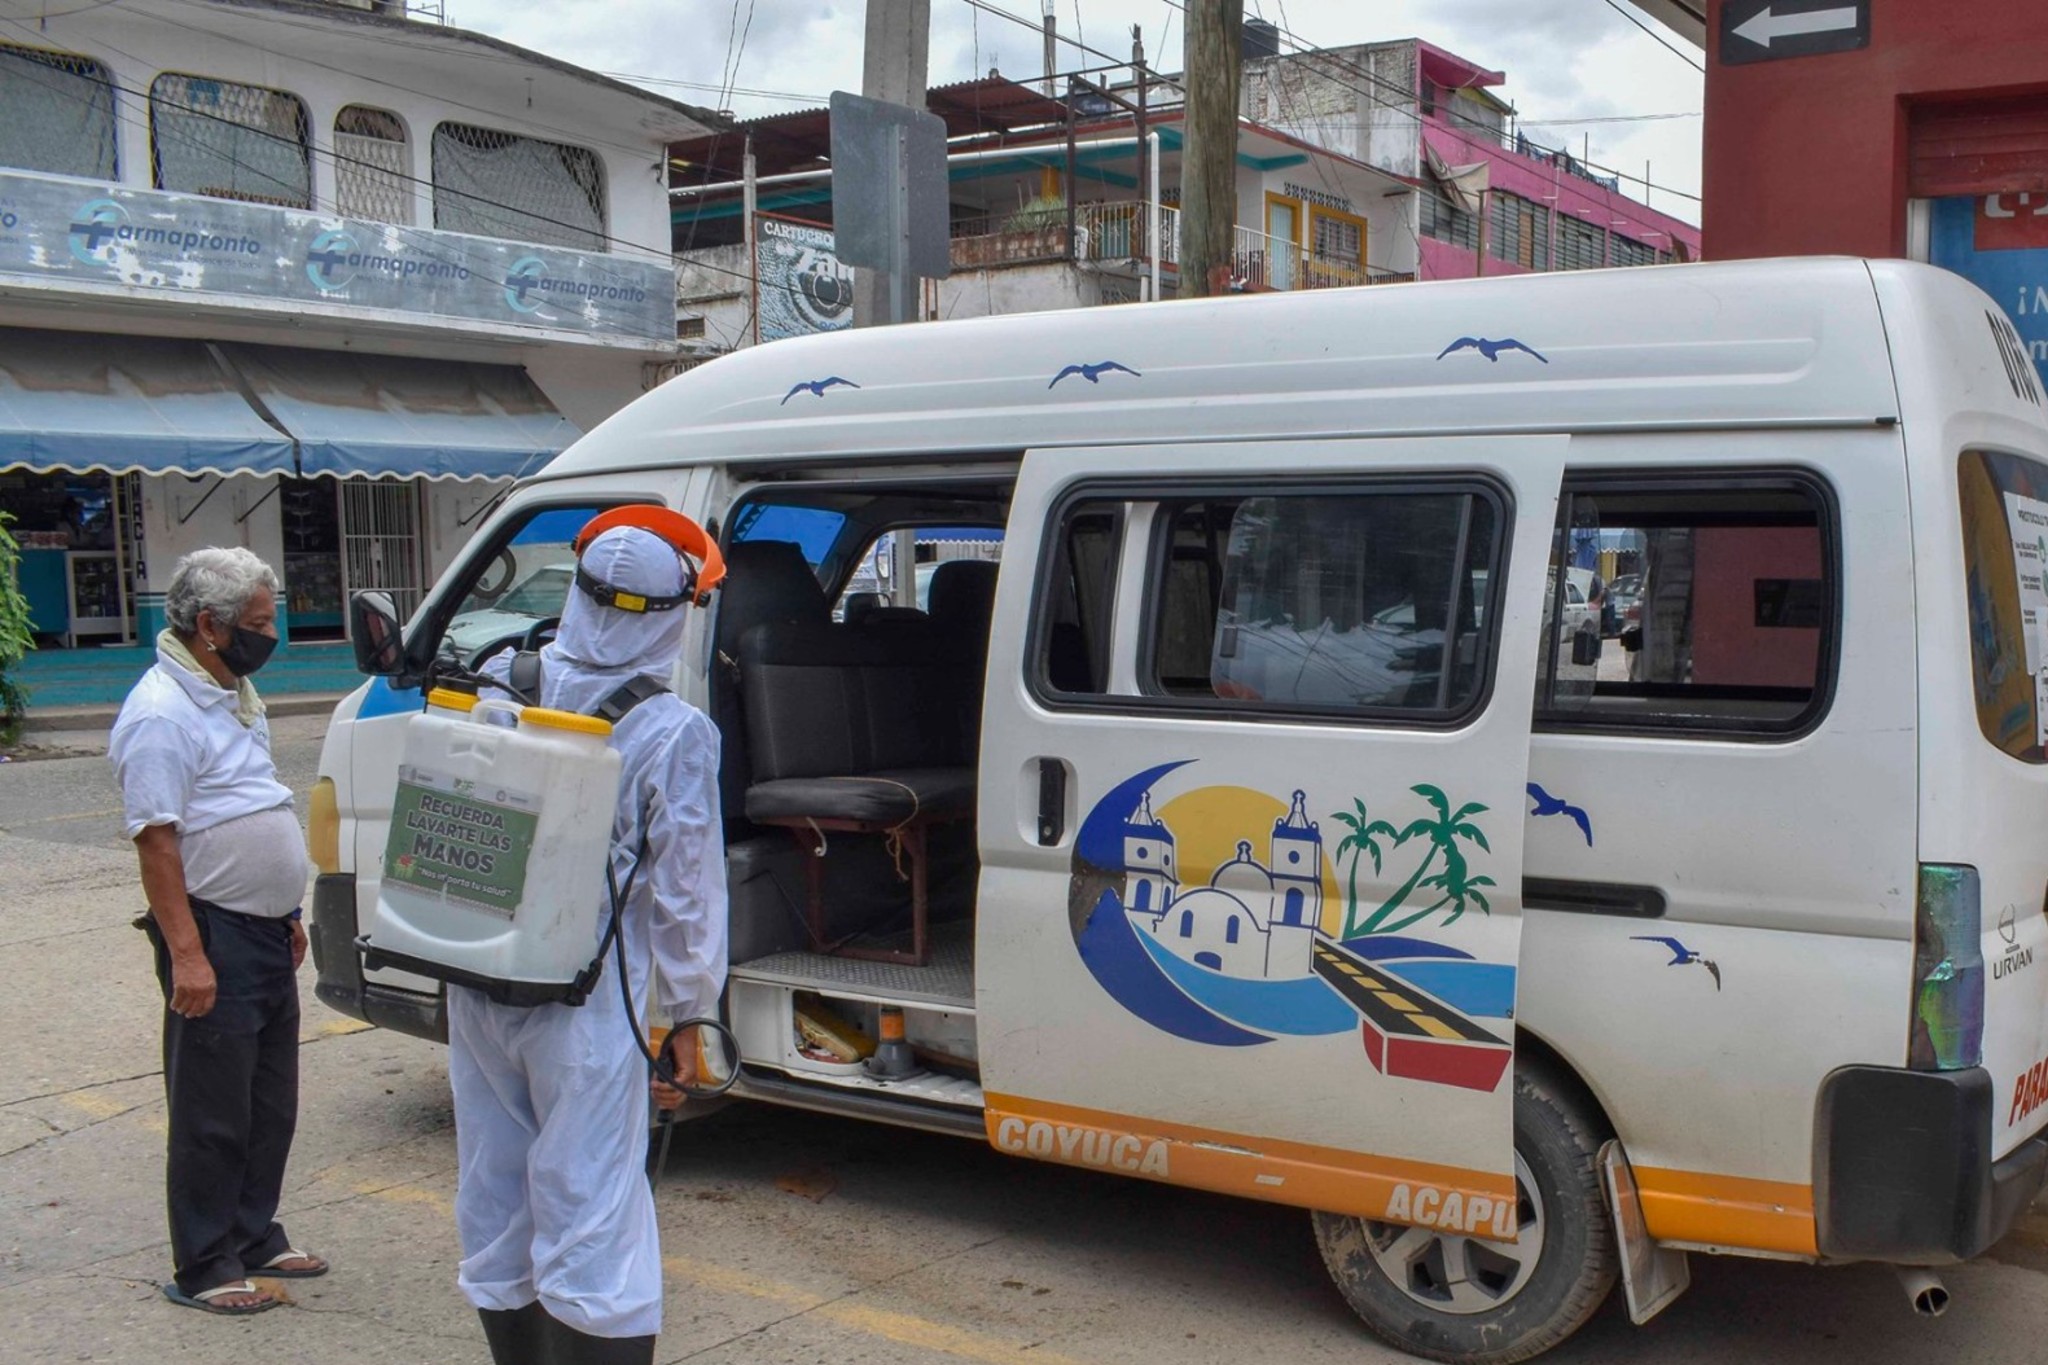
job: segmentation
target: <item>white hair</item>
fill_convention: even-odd
[[[248,548],[209,547],[190,552],[177,562],[166,594],[165,608],[170,627],[183,636],[195,633],[200,612],[208,612],[218,624],[231,627],[237,624],[244,609],[260,589],[279,590],[279,580],[272,568]]]

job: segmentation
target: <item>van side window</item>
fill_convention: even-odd
[[[2048,708],[2043,707],[2043,672],[2048,663],[2048,469],[2042,462],[2004,453],[1969,452],[1960,457],[1959,474],[1974,698],[1981,732],[1998,749],[2027,763],[2048,763]]]
[[[1537,703],[1540,729],[1606,728],[1779,736],[1802,731],[1824,710],[1834,667],[1838,590],[1833,513],[1824,489],[1807,475],[1731,474],[1566,479],[1550,569]]]
[[[1039,647],[1043,679],[1053,692],[1080,695],[1103,693],[1107,686],[1115,585],[1124,514],[1122,503],[1087,502],[1075,505],[1065,517],[1056,545],[1040,623]]]
[[[1227,713],[1382,715],[1444,724],[1480,704],[1490,675],[1489,593],[1502,550],[1505,510],[1500,493],[1476,482],[1470,486],[1393,484],[1279,492],[1237,491],[1110,504],[1151,522],[1148,569],[1137,632],[1137,695],[1114,704]],[[1078,502],[1062,518],[1046,601],[1045,683],[1052,692],[1101,694],[1110,672],[1104,651],[1115,568],[1099,545],[1113,542],[1102,502]],[[1098,631],[1081,602],[1097,593]]]

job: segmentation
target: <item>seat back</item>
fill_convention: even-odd
[[[895,769],[957,767],[972,764],[972,753],[963,747],[960,712],[964,699],[959,661],[925,625],[900,621],[882,638],[827,622],[766,623],[750,630],[741,645],[740,672],[754,781],[867,774]]]
[[[727,576],[718,596],[715,635],[716,650],[711,691],[713,718],[722,733],[720,787],[723,810],[729,822],[743,813],[745,788],[754,780],[743,687],[737,682],[736,669],[744,636],[755,627],[772,622],[829,623],[831,604],[800,548],[792,542],[763,540],[734,543],[726,552]]]

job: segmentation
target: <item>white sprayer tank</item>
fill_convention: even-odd
[[[478,986],[511,1003],[532,1004],[563,998],[596,953],[609,904],[604,880],[622,761],[608,743],[611,725],[594,717],[497,701],[482,702],[437,690],[425,711],[409,720],[377,906],[362,947],[373,966],[387,963],[443,980]]]

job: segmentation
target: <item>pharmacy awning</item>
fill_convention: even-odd
[[[205,343],[195,341],[0,327],[0,469],[213,474],[294,472],[292,440],[261,419]]]
[[[435,479],[509,478],[532,474],[581,434],[549,401],[520,366],[225,343],[220,349],[245,380],[257,405],[298,442],[298,463],[301,474],[423,477]]]

